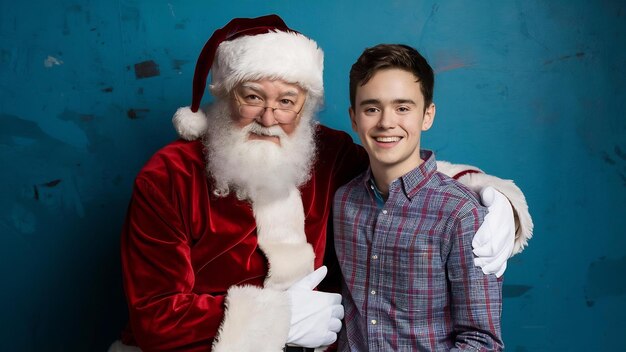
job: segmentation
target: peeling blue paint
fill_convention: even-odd
[[[508,298],[519,297],[525,294],[530,290],[532,289],[532,286],[524,285],[514,285],[504,284],[503,287],[503,292],[502,294],[504,298]]]
[[[3,280],[0,301],[9,302],[1,315],[3,349],[25,351],[103,351],[118,335],[126,320],[119,264],[119,234],[135,174],[153,152],[176,137],[169,120],[178,107],[190,104],[192,79],[197,55],[212,32],[234,17],[279,13],[290,26],[314,38],[325,51],[325,107],[319,118],[323,123],[352,133],[347,113],[348,70],[363,48],[382,42],[400,42],[418,47],[437,71],[435,95],[438,116],[432,129],[424,134],[423,145],[436,151],[439,159],[478,165],[487,172],[513,179],[525,192],[536,227],[528,249],[511,259],[503,280],[503,334],[508,351],[555,351],[622,350],[620,339],[626,329],[625,279],[626,265],[626,118],[626,49],[625,2],[615,1],[525,1],[475,2],[397,0],[393,1],[240,2],[120,0],[83,2],[68,0],[0,2],[0,201],[0,276]]]
[[[598,300],[606,297],[626,295],[626,281],[623,276],[626,272],[626,256],[621,258],[613,259],[603,257],[590,263],[585,284],[585,298],[588,306],[592,307]]]
[[[23,206],[19,204],[15,204],[11,210],[11,218],[13,227],[19,232],[27,235],[32,234],[36,231],[37,225],[37,220],[32,212]]]

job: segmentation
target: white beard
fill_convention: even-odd
[[[226,197],[233,189],[239,199],[264,200],[285,196],[290,190],[303,184],[309,180],[311,168],[315,155],[315,132],[313,119],[303,114],[299,124],[289,137],[280,126],[265,127],[255,122],[241,128],[234,125],[230,115],[230,110],[227,103],[219,101],[208,107],[207,116],[212,120],[204,141],[207,154],[207,171],[215,181],[214,195]],[[269,141],[259,140],[247,140],[251,131],[261,135],[277,136],[280,140],[280,145]]]

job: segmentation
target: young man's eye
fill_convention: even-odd
[[[369,107],[364,109],[364,113],[370,115],[375,114],[379,112],[379,109],[374,107]]]
[[[400,113],[407,113],[411,111],[412,110],[408,107],[404,106],[401,106],[397,108],[397,111]]]

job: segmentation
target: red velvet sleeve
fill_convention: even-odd
[[[334,156],[332,171],[332,178],[328,196],[331,206],[335,192],[338,188],[351,180],[366,170],[369,164],[368,156],[364,149],[359,145],[355,144],[350,135],[342,131],[330,130],[329,139],[333,139],[319,147],[324,151],[324,148],[331,149]],[[324,258],[324,263],[328,268],[328,273],[324,281],[319,287],[320,290],[330,292],[341,292],[341,273],[338,261],[335,254],[333,228],[332,210],[331,209],[327,225],[326,250]],[[319,153],[323,155],[326,153]]]
[[[131,328],[136,341],[143,351],[210,351],[212,341],[223,318],[224,311],[223,307],[224,297],[193,293],[195,278],[190,257],[189,239],[185,234],[183,222],[161,189],[145,178],[137,178],[122,235],[122,253],[123,277],[129,310]]]
[[[363,147],[355,143],[349,135],[344,132],[340,132],[341,147],[338,151],[336,166],[334,169],[333,182],[334,180],[333,190],[333,194],[330,195],[331,199],[338,188],[351,180],[366,170],[369,165],[369,161],[368,156]]]

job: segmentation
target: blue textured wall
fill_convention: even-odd
[[[626,98],[624,87],[626,80],[626,7],[622,1],[401,1],[283,1],[265,5],[258,1],[227,2],[191,1],[2,1],[0,7],[0,272],[0,351],[102,351],[117,335],[126,317],[119,271],[118,237],[135,173],[155,150],[175,137],[169,120],[176,108],[190,103],[191,78],[198,52],[213,31],[233,17],[250,17],[275,12],[283,16],[288,24],[317,40],[326,53],[327,104],[319,119],[335,128],[348,129],[347,72],[363,48],[382,42],[403,42],[420,48],[438,72],[435,99],[439,108],[434,128],[425,135],[425,146],[436,150],[440,159],[476,164],[491,173],[515,179],[527,196],[536,225],[534,238],[525,252],[511,260],[505,279],[503,333],[509,351],[573,351],[626,350],[623,343],[626,309]]]

